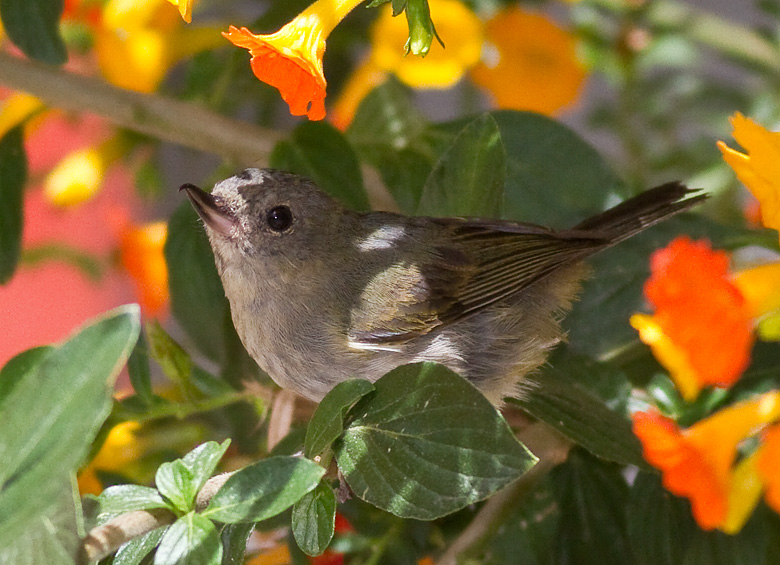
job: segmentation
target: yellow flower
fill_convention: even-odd
[[[780,231],[780,132],[770,132],[738,112],[731,119],[734,139],[746,150],[746,154],[732,149],[720,140],[717,144],[725,160],[735,172],[740,180],[760,202],[762,225]]]
[[[74,151],[61,160],[49,173],[44,180],[43,186],[46,199],[55,206],[65,208],[81,204],[91,199],[98,193],[107,169],[122,154],[123,144],[118,138],[113,138],[95,147],[84,148]]]
[[[44,106],[41,100],[31,95],[24,93],[13,93],[3,101],[2,107],[0,110],[0,139],[10,130],[24,122],[44,109]]]
[[[288,104],[293,115],[307,115],[310,120],[319,120],[325,117],[324,103],[326,86],[322,60],[326,46],[326,38],[344,17],[359,4],[362,0],[318,0],[273,35],[254,35],[246,28],[239,29],[233,26],[223,35],[234,44],[249,50],[251,57],[250,63],[256,78],[278,88],[282,97]]]
[[[744,524],[759,500],[763,487],[759,466],[767,461],[767,452],[760,447],[752,454],[735,465],[739,445],[747,438],[758,437],[765,428],[780,419],[780,392],[770,392],[751,400],[725,408],[686,429],[680,430],[673,421],[653,411],[636,413],[632,416],[634,431],[642,443],[644,456],[649,463],[662,471],[664,487],[673,493],[690,499],[694,516],[698,524],[705,530],[716,528],[728,533],[736,533]],[[772,456],[778,457],[773,449]]]
[[[754,318],[759,318],[780,310],[780,262],[761,265],[735,273],[732,281],[746,299]]]
[[[130,421],[118,425],[112,428],[100,449],[94,458],[84,470],[80,472],[78,477],[79,491],[83,494],[99,494],[102,490],[102,486],[97,476],[97,472],[102,471],[122,472],[127,464],[138,459],[143,451],[141,443],[136,436],[136,432],[140,429],[140,423]]]
[[[185,22],[190,23],[192,18],[192,7],[194,0],[167,0],[172,4],[178,7],[182,18]]]
[[[377,69],[394,73],[404,83],[414,88],[449,88],[463,77],[464,73],[479,62],[483,41],[483,25],[479,18],[459,0],[429,0],[429,5],[435,22],[437,33],[447,47],[433,46],[425,57],[405,57],[402,46],[407,42],[408,26],[402,17],[393,17],[389,4],[382,12],[371,29],[371,43],[372,47],[370,58]]]
[[[579,96],[586,74],[584,68],[577,58],[575,48],[575,38],[543,15],[524,11],[517,7],[511,7],[500,12],[486,23],[485,34],[488,40],[482,62],[471,71],[472,81],[490,91],[499,107],[521,110],[526,110],[552,115],[573,102]]]
[[[172,66],[189,55],[217,46],[222,42],[219,30],[212,28],[183,28],[181,21],[163,0],[110,0],[103,11],[101,24],[96,32],[95,47],[101,72],[108,82],[120,87],[141,92],[155,91]]]

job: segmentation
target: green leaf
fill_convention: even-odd
[[[161,494],[173,503],[179,511],[186,512],[192,509],[196,495],[211,476],[230,443],[229,439],[220,444],[212,441],[202,444],[191,451],[182,458],[171,462],[161,464],[155,476],[155,483]]]
[[[204,228],[199,222],[197,215],[188,202],[184,203],[174,212],[169,221],[167,237],[164,250],[169,273],[169,285],[171,296],[171,310],[179,323],[201,352],[211,359],[221,361],[224,357],[224,346],[223,323],[229,316],[229,306],[214,261],[213,255]]]
[[[555,468],[551,474],[560,511],[559,529],[555,541],[557,552],[555,563],[577,565],[623,565],[633,562],[627,535],[625,510],[628,496],[627,486],[618,466],[600,461],[579,450],[572,450],[566,463]]]
[[[325,122],[305,122],[296,127],[289,139],[278,143],[271,154],[270,161],[272,167],[303,175],[310,178],[323,190],[350,208],[360,211],[370,210],[370,205],[363,184],[362,175],[357,157],[344,136],[332,126]]]
[[[24,528],[16,535],[0,535],[2,542],[0,546],[0,563],[18,565],[73,565],[80,545],[80,539],[77,526],[81,513],[81,509],[68,481],[64,481],[56,485],[47,485],[57,487],[50,490],[54,495],[46,509],[34,518],[26,522]]]
[[[498,125],[507,156],[504,218],[560,228],[569,228],[590,215],[601,212],[616,195],[625,195],[627,190],[597,151],[571,130],[559,122],[535,113],[505,110],[490,113]]]
[[[306,434],[304,446],[304,455],[308,458],[312,458],[323,453],[340,435],[344,428],[344,418],[349,409],[362,397],[374,390],[374,386],[369,381],[356,379],[342,382],[336,385],[322,400],[315,411],[309,423]]]
[[[557,503],[552,494],[549,478],[544,478],[532,492],[525,493],[515,506],[510,509],[510,513],[496,530],[488,545],[476,562],[485,565],[504,565],[512,563],[520,563],[524,565],[545,565],[553,563],[553,559],[559,516]]]
[[[161,540],[154,559],[154,565],[220,565],[222,557],[222,547],[218,530],[212,521],[198,514],[188,513],[180,518],[167,529]]]
[[[248,523],[228,524],[223,529],[221,533],[221,539],[223,550],[222,565],[243,565],[245,561],[246,548],[248,540],[255,527],[254,523]]]
[[[692,532],[684,559],[679,562],[683,565],[774,565],[776,561],[768,561],[766,557],[769,543],[764,521],[760,515],[754,514],[739,533],[731,535],[715,530],[709,531],[704,531],[697,528]]]
[[[692,518],[689,504],[685,500],[672,495],[662,487],[660,477],[653,473],[640,473],[636,478],[632,487],[627,512],[629,535],[636,565],[677,565],[683,562],[687,547],[697,528]]]
[[[157,320],[151,320],[145,325],[145,329],[151,355],[160,366],[168,378],[180,385],[189,381],[192,371],[193,363],[190,357],[179,344],[174,341]]]
[[[63,0],[0,0],[0,15],[5,29],[9,37],[28,57],[59,66],[67,61],[67,51],[66,46],[59,32],[59,23],[63,10]]]
[[[443,366],[432,364],[415,364],[397,368],[376,381],[374,393],[363,398],[350,412],[358,417],[349,424],[334,449],[340,469],[353,492],[363,500],[403,518],[431,520],[446,515],[487,497],[523,474],[536,462],[536,458],[519,443],[497,410],[468,382]]]
[[[50,346],[41,346],[30,349],[18,354],[9,360],[6,364],[0,371],[0,406],[16,385],[24,379],[26,375],[35,369],[42,361],[54,348]]]
[[[116,309],[93,321],[61,346],[52,350],[21,379],[0,405],[0,459],[3,463],[0,467],[0,548],[22,533],[50,507],[60,487],[83,461],[94,438],[110,411],[114,380],[127,359],[140,331],[138,305],[130,305]]]
[[[141,565],[146,557],[157,547],[168,528],[167,526],[153,530],[122,545],[114,556],[111,565]]]
[[[110,486],[98,495],[98,502],[100,506],[100,515],[116,515],[137,510],[143,510],[157,508],[168,508],[169,506],[163,499],[157,489],[138,485],[128,484]]]
[[[315,488],[326,471],[311,460],[294,457],[277,456],[265,459],[244,468],[232,475],[212,499],[203,515],[224,523],[255,522],[275,516],[290,507],[304,495]]]
[[[426,126],[426,120],[412,105],[409,89],[392,77],[371,91],[361,103],[347,131],[347,136],[362,160],[368,162],[378,170],[385,185],[402,211],[408,214],[415,213],[425,183],[437,156],[431,150],[428,143],[421,138]]]
[[[580,386],[563,372],[554,366],[546,368],[542,373],[526,377],[523,382],[523,393],[520,398],[510,400],[536,418],[548,424],[573,441],[599,457],[610,461],[648,468],[643,458],[641,445],[632,431],[630,422],[626,417],[611,410],[598,398]]]
[[[23,200],[24,188],[27,178],[27,160],[23,144],[23,128],[19,126],[9,131],[0,141],[0,200],[2,204],[0,208],[0,284],[6,283],[14,273],[21,254],[21,242],[23,222]],[[0,9],[0,13],[5,19],[5,12]]]
[[[443,154],[426,181],[417,211],[419,215],[424,215],[445,217],[452,216],[462,216],[499,217],[503,209],[506,162],[506,155],[497,124],[490,114],[485,114],[470,123],[462,130]]]
[[[333,537],[335,525],[336,505],[336,499],[333,490],[328,484],[321,482],[314,490],[306,494],[293,506],[292,515],[292,529],[295,540],[299,548],[308,555],[316,556],[324,552]]]
[[[153,404],[155,397],[151,382],[151,374],[146,341],[142,333],[128,360],[128,373],[131,385],[136,394],[141,401],[146,404]]]

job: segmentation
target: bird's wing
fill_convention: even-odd
[[[366,286],[351,316],[348,338],[351,346],[358,349],[381,350],[397,350],[403,343],[459,320],[518,292],[564,265],[606,245],[604,240],[584,233],[568,232],[560,234],[535,226],[484,221],[459,221],[447,242],[433,247],[429,259],[415,263],[398,262],[375,276]]]

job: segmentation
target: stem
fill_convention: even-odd
[[[43,63],[26,60],[0,52],[0,84],[16,90],[27,92],[43,100],[47,105],[77,112],[90,112],[101,116],[120,126],[157,138],[209,153],[214,153],[242,165],[255,165],[267,162],[274,144],[283,137],[277,132],[228,118],[199,106],[156,95],[143,94],[114,87],[98,79],[77,75]]]

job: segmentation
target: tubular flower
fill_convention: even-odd
[[[389,6],[381,12],[371,30],[371,50],[370,58],[377,69],[394,73],[402,82],[413,88],[447,88],[452,86],[471,68],[479,62],[483,41],[483,24],[477,16],[461,2],[457,0],[429,0],[430,11],[436,15],[436,32],[448,48],[433,47],[425,57],[404,57],[404,51],[399,47],[407,41],[408,27],[402,18],[394,17]]]
[[[720,140],[717,144],[725,160],[735,172],[740,180],[759,201],[763,226],[780,231],[780,132],[771,132],[737,112],[730,120],[733,127],[733,137],[746,150],[747,154],[732,149]]]
[[[167,235],[167,224],[163,221],[138,226],[128,225],[121,230],[120,237],[120,260],[123,267],[132,278],[138,291],[140,304],[145,313],[150,316],[160,316],[165,310],[169,301],[167,265],[163,253],[163,249]]]
[[[528,110],[548,115],[552,115],[573,102],[578,97],[586,75],[583,65],[577,59],[574,38],[569,32],[559,27],[543,15],[524,11],[517,7],[504,9],[485,24],[485,34],[488,40],[483,50],[482,62],[471,71],[472,81],[490,91],[498,107],[522,110]]]
[[[721,410],[686,429],[680,429],[674,421],[654,411],[636,413],[632,415],[634,432],[641,441],[645,459],[652,465],[662,471],[664,488],[677,495],[687,497],[691,502],[694,518],[703,529],[709,530],[717,528],[732,534],[740,529],[758,502],[763,485],[758,471],[767,446],[762,446],[754,454],[735,465],[739,444],[746,439],[757,435],[768,425],[780,419],[780,392],[770,392],[750,401],[740,403]]]
[[[694,400],[702,386],[730,386],[737,380],[749,362],[751,349],[754,338],[751,308],[738,288],[729,279],[727,254],[711,250],[706,242],[692,242],[689,238],[681,237],[671,242],[666,248],[656,251],[651,258],[651,276],[645,284],[645,295],[656,311],[654,316],[636,315],[631,319],[632,325],[640,331],[640,338],[651,347],[658,360],[666,367],[686,400]]]
[[[182,18],[186,23],[191,23],[192,15],[192,6],[195,0],[167,0],[172,4],[178,7]]]
[[[318,0],[273,35],[254,35],[246,28],[239,29],[233,26],[223,35],[235,45],[249,50],[251,57],[250,64],[256,77],[278,89],[282,97],[288,104],[293,115],[307,115],[310,120],[322,120],[325,116],[324,104],[326,85],[322,60],[326,46],[326,38],[344,17],[359,4],[362,0]]]

